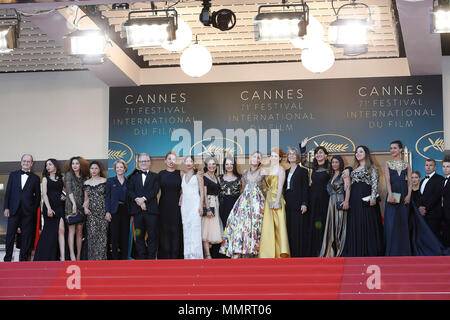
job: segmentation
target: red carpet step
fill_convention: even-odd
[[[345,300],[366,299],[441,299],[450,299],[450,257],[378,257],[374,258],[302,258],[280,259],[256,259],[176,260],[103,261],[55,262],[22,262],[0,263],[0,299],[31,299],[110,300],[114,299],[193,300],[284,300],[311,299],[341,299]]]

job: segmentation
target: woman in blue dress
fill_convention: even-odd
[[[410,166],[399,158],[403,148],[402,142],[397,140],[390,143],[390,150],[393,160],[387,161],[384,171],[388,195],[386,201],[384,220],[384,226],[386,245],[386,256],[429,256],[448,255],[448,248],[445,248],[431,230],[420,213],[416,204],[417,200],[411,201],[413,197],[413,175],[417,175],[420,180],[420,173],[416,172],[412,172]],[[416,198],[421,196],[418,190]]]
[[[384,173],[387,191],[387,194],[384,217],[384,230],[386,247],[385,256],[408,256],[412,253],[411,249],[408,222],[408,217],[409,213],[412,189],[411,178],[411,168],[407,162],[401,160],[401,155],[403,148],[402,142],[397,140],[390,143],[390,153],[393,159],[385,162]]]

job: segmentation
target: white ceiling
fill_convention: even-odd
[[[223,0],[214,2],[211,11],[217,11],[224,8],[230,9],[236,14],[237,20],[236,26],[231,30],[223,32],[216,28],[203,26],[199,20],[199,15],[202,7],[200,1],[187,1],[179,3],[175,7],[179,15],[191,28],[193,35],[197,35],[200,43],[208,48],[212,55],[214,64],[223,64],[300,61],[301,50],[296,48],[288,41],[254,41],[254,33],[253,20],[257,13],[259,5],[274,4],[281,4],[278,0],[253,1],[249,0]],[[391,0],[370,0],[363,2],[370,6],[375,26],[369,36],[369,52],[355,57],[343,56],[343,49],[334,48],[336,59],[353,59],[376,58],[399,57],[398,38]],[[138,52],[151,67],[179,65],[179,58],[182,53],[172,53],[160,47],[153,47],[139,50]],[[129,11],[150,10],[150,3],[132,3],[129,10],[111,10],[112,5],[101,5],[100,9],[116,32],[121,33],[121,26],[127,19]],[[330,1],[321,0],[307,1],[311,14],[323,25],[326,39],[327,39],[327,26],[336,19]],[[341,10],[341,18],[351,14],[354,18],[368,18],[368,10],[361,6]],[[350,1],[335,1],[336,8]],[[157,6],[162,8],[162,3]]]
[[[64,55],[62,46],[46,35],[30,22],[30,17],[22,16],[20,26],[19,43],[19,47],[10,53],[0,53],[0,72],[19,72],[77,70],[87,68],[80,63],[79,59]],[[16,16],[12,9],[0,9],[0,18],[7,18]]]
[[[281,1],[271,0],[262,1],[238,0],[213,0],[211,10],[216,11],[223,8],[233,9],[237,17],[237,24],[232,30],[223,32],[215,28],[203,26],[199,21],[199,16],[202,6],[200,1],[181,1],[174,6],[179,16],[191,27],[194,37],[198,36],[199,43],[207,47],[213,56],[213,64],[238,64],[284,62],[296,62],[300,61],[301,50],[293,47],[289,41],[261,42],[254,41],[253,20],[257,13],[259,6],[265,4],[279,4]],[[60,39],[54,40],[38,28],[33,22],[33,17],[37,13],[36,9],[31,10],[21,7],[20,11],[29,13],[23,16],[20,31],[20,48],[8,54],[0,54],[0,72],[52,71],[85,69],[89,66],[84,66],[78,59],[64,55]],[[395,19],[391,0],[368,0],[363,2],[370,6],[375,26],[369,36],[369,51],[365,54],[351,57],[343,55],[342,49],[333,48],[337,60],[358,59],[398,58],[400,50],[399,45],[399,37],[396,27],[398,23]],[[145,62],[145,67],[179,67],[180,52],[170,52],[160,47],[153,47],[136,50]],[[330,1],[322,0],[307,1],[311,14],[320,21],[324,28],[326,41],[328,25],[336,19]],[[98,7],[107,18],[110,25],[121,38],[121,24],[126,21],[129,10],[112,10],[112,4],[100,4]],[[367,18],[367,10],[362,7],[342,9],[342,15],[349,14]],[[130,3],[130,10],[145,10],[150,8],[150,2]],[[69,15],[64,3],[59,3],[58,10],[66,10],[65,14],[68,18],[67,28],[76,10],[72,10]],[[2,9],[0,4],[0,17],[12,16],[14,12],[10,9]],[[335,1],[335,8],[350,1]],[[161,9],[165,7],[166,2],[157,2],[157,7]],[[168,5],[175,4],[171,1]]]

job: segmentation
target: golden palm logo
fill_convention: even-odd
[[[124,160],[128,165],[133,158],[134,153],[133,152],[131,148],[126,144],[122,142],[117,141],[109,140],[108,159],[115,161],[118,160]]]
[[[351,139],[342,135],[336,134],[321,134],[312,137],[307,141],[312,141],[316,147],[321,146],[326,148],[328,152],[336,153],[341,152],[351,152],[355,151],[355,145]]]
[[[192,146],[190,150],[190,155],[197,145],[201,144],[202,151],[196,155],[211,154],[216,154],[214,155],[223,154],[232,154],[236,153],[239,154],[243,154],[243,149],[240,144],[235,141],[231,139],[225,138],[214,138],[215,142],[220,140],[223,142],[228,141],[232,143],[230,147],[225,147],[219,143],[219,145],[212,143],[205,145],[205,142],[212,142],[212,138],[204,139],[199,141]]]
[[[119,150],[113,150],[109,149],[108,152],[108,159],[114,160],[118,160],[122,159],[123,160],[126,155],[127,151]]]
[[[437,161],[442,161],[437,158],[441,158],[445,148],[443,136],[443,131],[435,131],[426,134],[419,138],[416,143],[415,147],[417,153],[426,159],[431,158],[435,159]]]
[[[444,141],[443,139],[439,137],[434,141],[430,138],[428,138],[428,140],[430,143],[430,145],[425,147],[423,150],[425,152],[427,152],[428,149],[433,148],[438,151],[443,152],[444,152],[445,147],[444,146]]]
[[[315,141],[313,141],[316,147],[321,146],[325,147],[326,148],[328,152],[344,152],[348,151],[349,145],[347,144],[335,144],[330,142],[324,141],[323,141],[319,144]]]

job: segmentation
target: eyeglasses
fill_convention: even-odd
[[[150,160],[140,160],[138,162],[142,163],[145,162],[143,163],[150,162]]]

